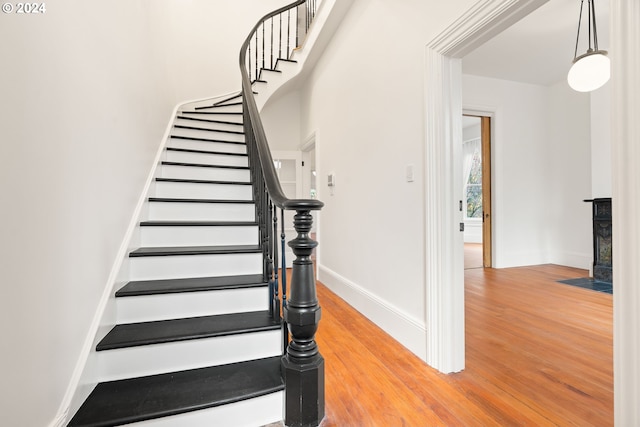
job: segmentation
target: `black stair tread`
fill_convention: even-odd
[[[166,147],[167,151],[186,152],[203,154],[218,155],[235,156],[246,157],[249,156],[245,153],[223,152],[217,151],[213,151],[193,149],[178,148],[172,147]]]
[[[282,71],[277,69],[266,68],[262,68],[261,67],[260,72],[265,71],[280,73],[282,73]]]
[[[243,141],[233,141],[217,139],[212,139],[195,137],[175,135],[171,135],[170,138],[175,139],[187,140],[198,141],[218,143],[233,144],[241,145],[245,145],[247,144]]]
[[[101,383],[99,383],[70,422],[68,427],[89,426],[96,427],[120,425],[218,406],[265,395],[282,390],[283,385],[280,372],[281,356],[267,358],[232,364]]]
[[[234,112],[214,111],[183,111],[179,114],[197,114],[218,115],[243,115],[243,112]]]
[[[280,323],[274,320],[268,311],[250,312],[216,315],[125,324],[116,325],[97,345],[96,350],[100,351],[156,344],[241,334],[280,329]]]
[[[232,106],[243,105],[242,102],[235,102],[221,101],[214,104],[214,107],[219,107]]]
[[[240,135],[244,135],[244,131],[238,131],[228,130],[218,129],[204,128],[195,126],[177,125],[172,126],[176,129],[196,130],[200,131],[215,132],[231,134]]]
[[[226,98],[217,102],[216,102],[212,105],[218,105],[223,104],[229,101],[243,97],[242,96],[242,92],[241,92],[237,94]]]
[[[160,256],[185,255],[227,254],[250,253],[258,253],[262,251],[261,247],[258,245],[220,245],[218,246],[189,246],[167,247],[145,247],[139,248],[129,253],[129,257]]]
[[[193,109],[198,110],[209,109],[214,108],[218,108],[232,106],[242,106],[243,103],[241,102],[238,102],[234,103],[225,103],[217,105],[207,106],[196,107]]]
[[[117,297],[123,297],[147,295],[155,295],[172,293],[193,292],[243,288],[258,287],[268,286],[265,282],[262,274],[255,274],[251,275],[226,276],[214,277],[206,277],[175,279],[169,279],[138,281],[133,281],[129,282],[114,294]]]
[[[157,221],[144,221],[140,222],[140,226],[256,226],[259,224],[254,221],[187,221],[179,221],[175,220],[169,221],[155,220]]]
[[[178,119],[196,121],[210,123],[223,124],[230,125],[243,126],[243,122],[235,122],[219,120],[204,119],[202,118],[193,117],[178,115],[177,117]]]
[[[209,180],[188,179],[174,178],[156,178],[156,182],[166,182],[189,183],[209,184],[230,185],[252,185],[252,183],[247,181],[231,181]]]
[[[233,204],[252,204],[255,202],[252,200],[237,200],[215,199],[198,199],[168,198],[164,198],[150,197],[148,202],[154,202],[177,203],[210,203]]]
[[[164,161],[160,164],[164,165],[177,166],[200,167],[211,168],[234,169],[249,170],[249,166],[241,166],[221,165],[199,164],[200,163],[177,162]]]

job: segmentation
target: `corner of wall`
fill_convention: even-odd
[[[318,268],[318,280],[368,318],[421,359],[426,361],[427,332],[425,324],[409,315],[391,304],[368,291],[364,288],[337,273],[325,266],[320,264]]]

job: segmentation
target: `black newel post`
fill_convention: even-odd
[[[319,201],[319,206],[297,207],[294,219],[294,226],[298,236],[288,243],[297,259],[293,261],[292,275],[289,298],[283,313],[291,335],[291,341],[282,360],[283,375],[285,380],[285,424],[289,426],[302,427],[319,425],[324,416],[325,407],[324,392],[324,362],[314,339],[321,316],[321,310],[317,299],[313,265],[310,256],[317,243],[308,236],[314,221],[309,209],[319,209],[322,205]]]

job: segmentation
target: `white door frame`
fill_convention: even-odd
[[[638,53],[640,49],[640,1],[611,0],[610,26],[611,30],[612,88],[611,135],[612,151],[612,200],[614,295],[614,421],[617,426],[640,425],[640,337],[640,267],[638,263],[640,256],[640,195],[638,190],[640,186],[640,122],[638,118],[640,111],[640,57]]]
[[[461,134],[461,62],[460,58],[546,2],[548,0],[480,0],[449,27],[427,44],[425,56],[425,203],[426,289],[427,363],[443,372],[455,372],[464,369],[464,291],[462,258],[457,250],[462,239],[457,227],[459,215],[456,204],[455,184],[460,178],[458,157]],[[640,1],[611,0],[612,109],[613,213],[613,243],[615,280],[614,305],[614,406],[616,426],[640,425],[640,333],[640,268],[637,261],[640,257],[640,198],[637,193],[640,183],[640,124],[636,117],[640,112],[640,57],[636,54],[640,49]]]
[[[425,116],[426,129],[425,154],[425,209],[426,289],[427,363],[445,373],[463,371],[465,362],[464,309],[463,241],[460,225],[462,217],[458,207],[459,191],[461,184],[462,101],[461,86],[461,58],[549,0],[480,0],[451,25],[427,44],[425,56],[426,69],[425,96],[426,101]]]

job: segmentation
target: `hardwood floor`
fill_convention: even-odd
[[[482,243],[464,243],[464,269],[479,268],[483,268],[483,248]]]
[[[326,364],[326,417],[321,426],[371,426],[375,427],[414,426],[613,426],[612,305],[612,295],[556,283],[556,280],[585,276],[585,271],[550,265],[533,267],[495,270],[474,269],[465,271],[466,289],[466,369],[460,373],[445,375],[433,370],[321,284],[317,289],[323,312],[317,339]]]

